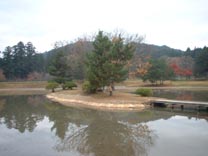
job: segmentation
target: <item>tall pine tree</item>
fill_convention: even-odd
[[[52,62],[50,66],[49,67],[49,71],[50,75],[54,76],[55,77],[55,81],[61,84],[63,84],[67,81],[71,80],[71,70],[67,63],[67,60],[63,52],[61,50],[55,57]]]
[[[26,52],[25,46],[23,42],[20,42],[12,48],[14,49],[13,53],[14,58],[13,60],[15,65],[14,68],[15,73],[14,73],[16,78],[22,78],[20,79],[26,78],[28,73],[27,70]]]
[[[96,92],[97,89],[105,86],[109,86],[110,90],[110,95],[112,94],[112,90],[114,82],[120,82],[126,79],[128,70],[127,72],[126,65],[128,60],[129,61],[132,57],[135,50],[135,42],[132,42],[124,38],[123,38],[121,34],[112,37],[112,38],[108,35],[101,31],[99,31],[93,43],[94,49],[87,57],[87,78],[90,83],[92,89],[91,92]]]
[[[87,78],[90,83],[92,87],[91,93],[92,92],[96,92],[97,89],[103,87],[107,84],[108,79],[107,76],[107,72],[106,68],[108,64],[109,60],[108,59],[109,52],[112,44],[108,36],[104,35],[102,31],[99,31],[98,35],[96,37],[94,43],[93,41],[94,50],[90,53],[87,55],[87,59],[86,63],[87,67]]]
[[[24,43],[20,41],[17,45],[15,45],[12,47],[9,46],[5,48],[5,49],[3,52],[2,67],[5,77],[10,80],[13,79],[23,79],[27,78],[28,74],[36,70],[37,71],[39,70],[38,67],[43,68],[38,64],[42,64],[43,60],[41,60],[37,59],[37,55],[34,47],[31,42],[28,42],[25,46]]]
[[[14,78],[14,69],[13,54],[12,47],[8,46],[8,48],[7,46],[3,52],[2,67],[4,75],[5,75],[6,79],[10,79]]]

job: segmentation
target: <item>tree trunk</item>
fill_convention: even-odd
[[[112,85],[110,83],[109,90],[109,96],[112,96],[113,92]]]
[[[112,92],[111,90],[109,95],[112,96]]]
[[[111,85],[112,86],[112,90],[115,91],[115,86],[113,81]]]

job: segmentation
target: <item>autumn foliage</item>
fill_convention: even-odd
[[[137,74],[141,75],[139,76],[144,76],[148,71],[151,66],[152,65],[148,62],[144,62],[146,63],[140,64],[139,65],[137,69]]]
[[[173,70],[175,75],[178,76],[184,77],[182,76],[189,77],[193,75],[193,74],[192,70],[187,68],[187,69],[181,67],[175,63],[171,64],[170,66]]]

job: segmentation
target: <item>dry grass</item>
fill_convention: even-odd
[[[109,93],[105,92],[100,92],[96,94],[85,94],[79,89],[75,89],[77,90],[71,90],[59,91],[55,92],[55,95],[60,97],[67,98],[71,98],[79,100],[89,100],[95,102],[106,102],[110,103],[110,102],[118,100],[121,101],[126,100],[124,101],[134,100],[132,101],[137,101],[140,96],[139,95],[127,93],[116,91],[113,92],[113,96],[109,96]]]
[[[51,91],[47,91],[45,90],[44,89],[47,83],[46,81],[27,81],[23,82],[0,82],[0,95],[17,95],[36,94],[45,94]],[[141,87],[148,86],[151,84],[149,83],[145,83],[141,80],[136,79],[134,80],[128,80],[118,84],[115,85],[118,86],[125,86],[122,90],[120,87],[119,91],[121,92],[114,92],[114,96],[112,98],[114,99],[118,98],[121,99],[128,98],[129,95],[126,95],[127,92],[131,92],[135,91],[137,87]],[[174,87],[175,90],[178,87],[193,87],[195,88],[200,87],[204,88],[208,87],[208,81],[165,81],[165,85],[160,87]],[[93,98],[97,98],[98,99],[102,97],[102,100],[106,98],[107,99],[109,100],[111,97],[108,96],[108,94],[103,94],[99,93],[99,94],[92,95]],[[79,90],[78,90],[74,90],[70,92],[70,94],[77,95],[77,94],[81,94],[80,92],[81,88],[81,84],[79,82],[78,85]],[[121,95],[122,93],[122,97]]]
[[[47,83],[46,81],[24,81],[26,82],[22,81],[24,82],[0,82],[0,89],[9,88],[45,88],[45,87]]]
[[[173,86],[186,86],[201,87],[208,87],[208,81],[173,81],[171,82]]]
[[[26,81],[24,82],[0,82],[0,95],[31,95],[35,94],[37,95],[44,94],[48,94],[46,93],[50,92],[44,89],[47,83],[46,81]]]
[[[186,81],[182,80],[184,81],[165,81],[163,86],[171,87],[169,86],[175,87],[179,86],[181,87],[185,86],[184,87],[190,86],[191,88],[192,86],[195,87],[208,87],[208,80],[206,81],[198,81],[190,80]],[[129,87],[136,87],[151,86],[151,83],[147,82],[142,82],[144,81],[140,80],[134,79],[136,80],[127,80],[123,82],[118,84],[119,85],[123,85]]]
[[[131,79],[133,80],[127,80],[117,84],[115,85],[121,86],[134,87],[144,86],[142,85],[146,84],[141,80],[135,79]]]
[[[46,81],[25,81],[21,82],[0,82],[0,89],[9,88],[45,88],[45,87],[47,83]],[[181,87],[185,86],[202,87],[208,87],[208,81],[165,81],[164,84],[164,86],[171,86],[175,87],[179,86]],[[127,80],[123,82],[116,84],[118,86],[134,87],[138,87],[149,86],[152,84],[148,82],[144,82],[140,79],[133,79],[131,80]],[[78,82],[78,86],[81,86],[80,82],[79,84]]]
[[[0,96],[15,95],[41,95],[49,93],[49,91],[45,90],[29,90],[31,89],[26,90],[12,89],[0,89]]]
[[[82,107],[90,108],[94,109],[109,110],[114,111],[121,110],[125,111],[126,110],[141,110],[149,106],[150,101],[156,98],[151,97],[141,97],[138,95],[127,93],[116,91],[115,90],[113,96],[109,96],[109,94],[104,92],[105,93],[100,93],[88,95],[84,94],[83,93],[80,89],[76,89],[78,90],[74,90],[60,91],[53,93],[47,95],[47,97],[53,101],[58,102],[62,104],[67,106]]]

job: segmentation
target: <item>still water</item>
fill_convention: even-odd
[[[87,156],[172,156],[206,156],[208,152],[208,114],[205,112],[179,112],[163,111],[154,109],[150,110],[145,110],[141,112],[109,112],[86,109],[82,109],[66,107],[49,101],[43,96],[0,96],[0,156]]]

